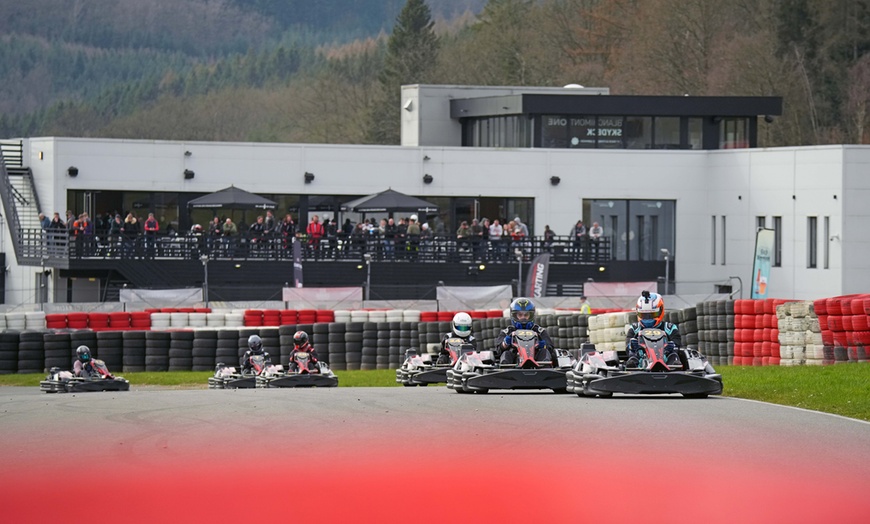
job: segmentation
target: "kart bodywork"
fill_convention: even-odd
[[[444,345],[446,354],[433,355],[428,353],[420,354],[414,349],[406,349],[405,359],[401,367],[396,370],[396,382],[400,383],[407,387],[418,386],[426,386],[430,384],[447,382],[447,373],[462,355],[474,351],[474,346],[459,337],[449,337]]]
[[[557,349],[537,348],[539,338],[537,333],[531,330],[517,330],[512,335],[512,347],[504,351],[511,352],[511,359],[497,358],[494,351],[477,351],[462,355],[451,369],[447,371],[447,387],[459,393],[479,392],[485,393],[492,389],[551,389],[556,393],[566,392],[566,372],[571,369],[574,360],[566,350]],[[554,351],[556,359],[554,364],[550,351]]]
[[[585,344],[581,351],[581,357],[567,375],[567,389],[579,396],[611,397],[614,393],[629,394],[668,394],[677,393],[689,398],[701,398],[722,393],[723,387],[721,375],[717,374],[706,358],[693,348],[682,348],[675,350],[679,358],[679,363],[666,364],[664,352],[667,338],[662,330],[647,327],[638,334],[640,358],[637,367],[626,368],[625,363],[620,360],[616,351],[597,352],[592,344]]]
[[[116,377],[111,374],[102,360],[93,359],[88,369],[82,371],[82,376],[75,376],[73,372],[62,370],[56,367],[50,370],[46,380],[40,382],[40,390],[47,393],[70,393],[104,391],[129,391],[129,381],[121,377]]]

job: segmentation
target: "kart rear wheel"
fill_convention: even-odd
[[[554,387],[553,392],[557,394],[562,394],[567,393],[567,388],[555,388]]]
[[[695,393],[693,394],[683,394],[683,397],[686,398],[700,399],[709,397],[707,393]]]
[[[474,391],[474,392],[480,394],[488,394],[490,390],[486,389],[479,389]]]

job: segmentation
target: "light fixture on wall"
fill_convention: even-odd
[[[558,176],[552,176],[551,175],[550,180],[551,185],[556,186],[561,182],[561,178]]]
[[[765,115],[764,117],[764,121],[769,124],[773,123],[775,119],[775,117],[771,115]]]
[[[310,184],[315,179],[315,175],[313,173],[309,172],[305,172],[304,175],[304,180],[306,184]]]
[[[718,124],[722,121],[722,117],[720,116],[714,116],[713,118],[712,116],[712,121],[714,124]]]
[[[78,168],[74,166],[70,166],[67,170],[68,175],[71,177],[75,177],[77,176],[79,172]]]
[[[423,160],[425,161],[429,161],[430,159],[431,158],[427,155],[424,155]]]
[[[186,157],[190,157],[192,154],[192,152],[188,150],[187,149],[184,153],[185,158]]]
[[[426,184],[430,184],[432,183],[434,179],[433,178],[430,174],[424,174],[423,179],[424,183]]]
[[[189,180],[194,178],[195,177],[195,173],[194,171],[189,169],[185,169],[183,173],[184,177],[184,179]]]

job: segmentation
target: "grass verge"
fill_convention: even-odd
[[[826,412],[863,420],[870,421],[870,363],[855,364],[840,364],[832,366],[762,367],[720,366],[716,369],[723,377],[725,396],[750,399]],[[182,388],[205,388],[211,372],[144,372],[122,374],[134,385],[147,385]],[[336,371],[341,387],[397,387],[394,370],[375,370],[371,371]],[[45,378],[45,374],[13,374],[0,376],[0,386],[22,386],[35,387]]]

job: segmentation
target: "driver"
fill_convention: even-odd
[[[514,300],[509,306],[511,324],[499,333],[496,340],[496,352],[502,364],[514,364],[516,352],[512,350],[512,336],[515,331],[522,329],[535,331],[538,335],[539,339],[537,346],[538,350],[547,349],[554,366],[558,366],[555,353],[551,350],[554,346],[546,329],[535,323],[535,305],[530,299],[521,297]]]
[[[294,347],[289,358],[289,363],[297,368],[298,368],[299,364],[296,358],[297,353],[302,352],[307,352],[310,356],[308,364],[309,371],[313,371],[316,370],[316,364],[318,361],[318,354],[314,347],[311,345],[309,335],[304,331],[297,331],[293,336]]]
[[[77,358],[73,366],[73,371],[75,376],[88,378],[89,377],[99,375],[91,355],[90,349],[85,345],[80,345],[76,351]],[[114,378],[110,373],[106,378]]]
[[[252,363],[250,361],[251,357],[256,356],[263,356],[265,365],[271,364],[271,362],[269,354],[263,350],[263,345],[262,340],[257,334],[249,336],[248,343],[249,350],[247,350],[241,358],[240,366],[242,372],[250,371],[253,367]]]
[[[469,314],[465,312],[459,312],[454,315],[452,322],[452,331],[444,334],[441,340],[441,349],[436,364],[451,364],[451,357],[447,347],[447,341],[452,338],[458,337],[464,339],[463,343],[472,345],[476,348],[476,340],[472,333],[472,320]]]
[[[662,330],[665,334],[668,340],[664,350],[665,362],[668,366],[679,364],[679,357],[676,351],[681,345],[681,336],[677,325],[669,322],[664,322],[665,310],[663,298],[659,294],[643,291],[636,304],[637,322],[631,324],[626,333],[626,348],[628,356],[625,367],[637,367],[639,363],[638,351],[640,348],[638,336],[643,329],[654,328]]]

